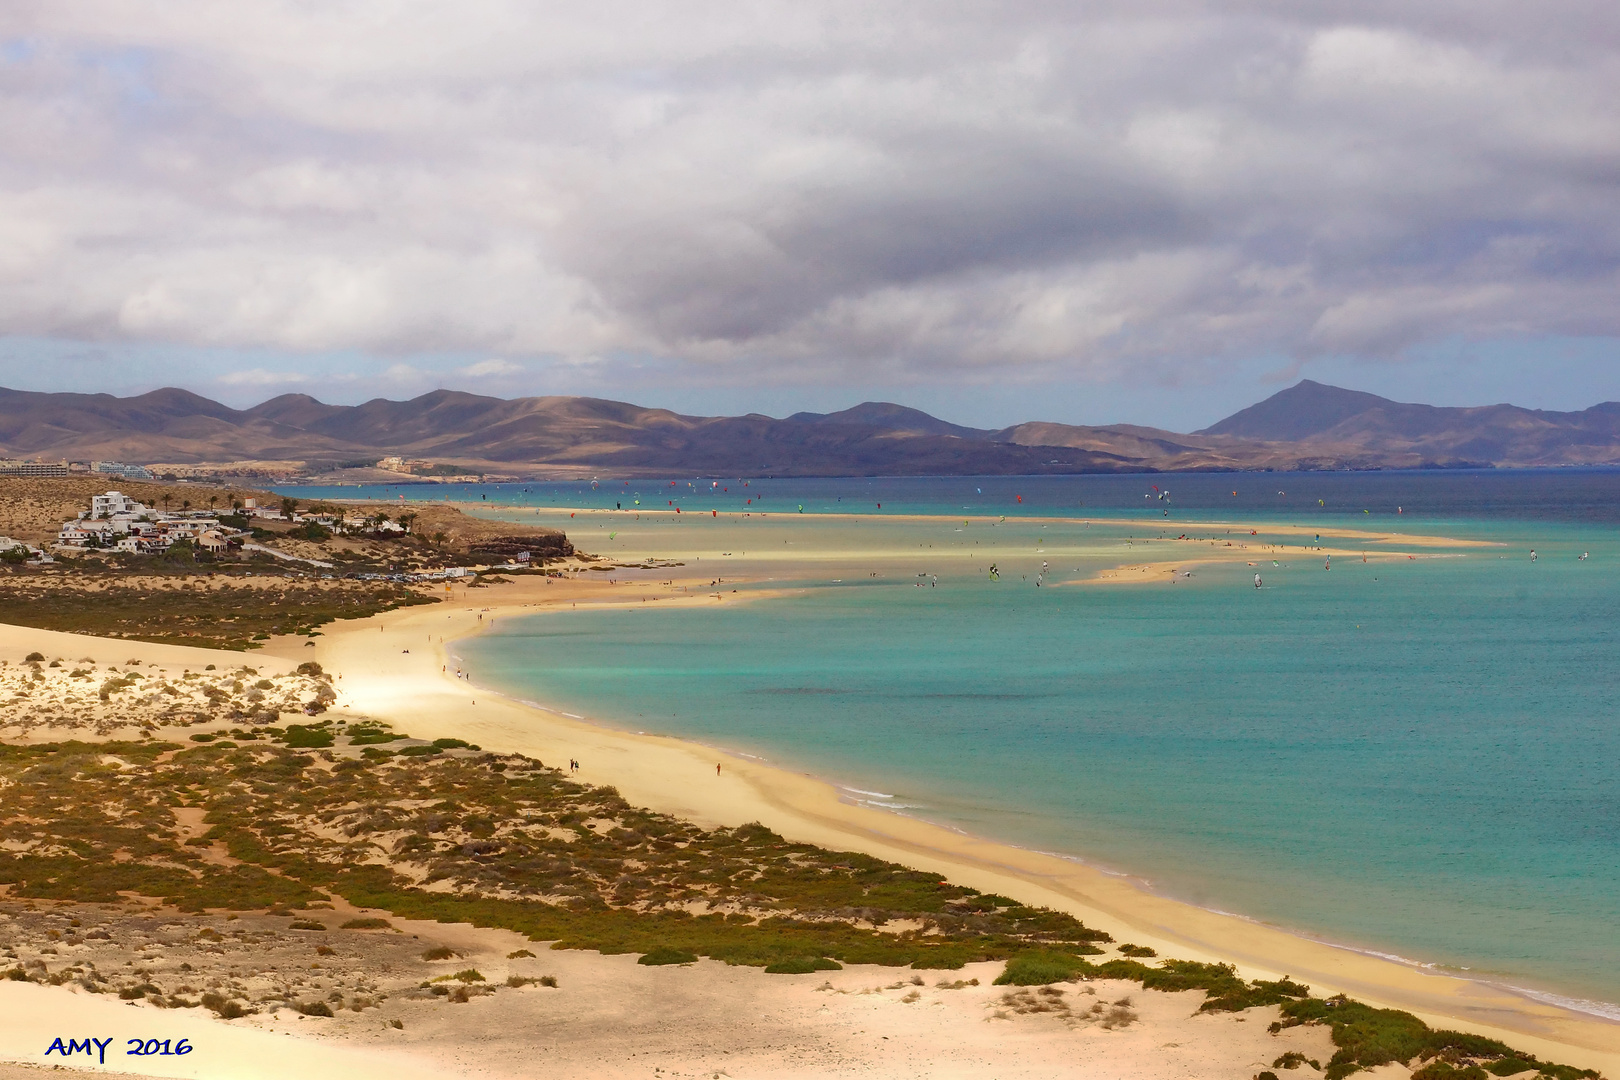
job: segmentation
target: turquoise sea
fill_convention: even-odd
[[[675,555],[800,587],[787,596],[677,611],[654,604],[525,618],[459,647],[475,680],[604,723],[689,738],[815,773],[844,786],[850,797],[1142,877],[1165,894],[1325,938],[1575,1000],[1619,1018],[1620,944],[1620,681],[1615,624],[1620,611],[1620,472],[1562,470],[1539,473],[1308,474],[806,481],[643,481],[388,491],[499,506],[489,513],[522,519],[525,506],[578,506],[569,532],[584,549]],[[1253,545],[1255,566],[1207,567],[1171,585],[1126,588],[1068,585],[1113,560],[1175,558],[1227,540]],[[1306,526],[1329,547],[1379,548],[1334,532],[1389,529],[1492,543],[1424,550],[1420,559],[1325,558],[1267,530],[1280,522]],[[870,566],[829,561],[793,578],[775,548],[836,547],[839,539],[884,549]],[[684,500],[681,525],[633,521],[633,497],[647,506]],[[759,548],[747,563],[729,562],[742,541]]]

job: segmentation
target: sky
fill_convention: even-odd
[[[965,424],[1137,422],[1193,430],[1305,377],[1427,403],[1582,408],[1620,392],[1620,7],[1600,2],[1466,0],[1025,2],[598,3],[219,0],[10,0],[0,21],[0,386],[125,394],[175,384],[241,407],[289,391],[343,404],[446,387],[496,395],[587,394],[698,413],[789,412],[892,399]]]

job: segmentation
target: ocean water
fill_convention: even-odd
[[[1620,603],[1620,473],[1574,470],[1537,473],[1341,474],[753,482],[765,498],[644,481],[441,491],[522,520],[528,506],[577,506],[570,533],[588,551],[613,542],[799,586],[788,595],[692,610],[646,605],[528,617],[458,647],[476,681],[612,725],[685,737],[819,774],[864,801],[1136,875],[1168,895],[1341,942],[1574,998],[1620,1003],[1620,678],[1614,626]],[[1111,561],[1186,557],[1226,541],[1251,545],[1255,566],[1207,566],[1171,586],[1117,587],[1073,584]],[[1333,535],[1355,527],[1433,533],[1491,545],[1412,549],[1421,559],[1325,558],[1268,529],[1281,522],[1321,531],[1324,545],[1379,550],[1380,545]],[[607,513],[629,490],[670,503],[684,489],[682,521],[636,522],[629,510]],[[823,559],[794,570],[793,548],[814,548]]]
[[[1128,474],[1075,476],[867,478],[641,478],[495,484],[447,484],[421,483],[277,487],[277,492],[305,499],[336,498],[591,510],[682,507],[688,513],[755,511],[789,513],[861,512],[872,515],[973,513],[1021,516],[1048,514],[1120,515],[1171,510],[1171,517],[1192,512],[1332,520],[1349,515],[1393,515],[1399,510],[1419,517],[1575,521],[1620,523],[1620,469],[1538,469],[1375,472]]]

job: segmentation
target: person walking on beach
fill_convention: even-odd
[[[717,777],[721,775],[721,764],[717,762],[716,769],[716,773]]]

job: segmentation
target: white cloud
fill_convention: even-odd
[[[470,379],[517,378],[536,357],[564,367],[635,357],[763,381],[1052,375],[1097,380],[1131,369],[1168,377],[1190,357],[1394,355],[1428,341],[1535,334],[1619,334],[1620,215],[1611,182],[1620,164],[1620,66],[1605,9],[1585,0],[1553,0],[1532,12],[1509,4],[1194,4],[817,3],[528,5],[506,0],[229,7],[185,0],[139,9],[111,0],[67,0],[0,11],[0,76],[0,334],[394,356],[499,354],[458,369]],[[381,377],[390,388],[423,386],[433,376],[406,363]],[[234,375],[237,386],[299,379],[256,369]]]
[[[474,378],[483,378],[521,374],[527,370],[522,365],[498,358],[491,358],[459,369],[460,374]]]
[[[286,371],[273,371],[262,368],[252,368],[224,373],[216,378],[216,383],[231,387],[269,387],[310,382],[310,377],[300,372]]]

